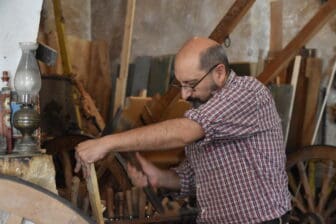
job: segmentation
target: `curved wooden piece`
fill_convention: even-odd
[[[95,223],[94,222],[72,206],[69,202],[55,194],[39,186],[15,177],[0,175],[0,209],[15,215],[29,220],[35,223],[53,224],[54,223],[79,223],[77,224]]]
[[[293,197],[293,210],[291,216],[291,223],[314,223],[321,224],[336,223],[336,147],[332,146],[315,145],[306,147],[289,155],[287,161],[287,169],[289,180],[289,187]]]
[[[336,161],[336,147],[332,146],[324,145],[313,145],[311,146],[307,146],[302,149],[290,154],[287,158],[287,168],[289,168],[296,164],[300,161],[306,161],[311,159],[315,159],[332,160]]]

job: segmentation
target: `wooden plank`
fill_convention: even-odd
[[[231,32],[232,32],[239,22],[244,16],[248,11],[255,1],[256,0],[236,0],[234,3],[219,23],[216,27],[212,32],[209,37],[214,40],[220,43],[223,43],[226,37],[228,37]]]
[[[115,114],[118,108],[122,107],[124,106],[124,102],[126,90],[126,86],[128,73],[129,63],[131,51],[131,46],[133,29],[133,25],[135,10],[136,0],[128,0],[127,3],[126,20],[125,18],[124,33],[122,46],[121,59],[121,65],[119,75],[117,79],[114,104],[113,109],[113,114]]]
[[[291,85],[293,88],[292,95],[290,99],[288,122],[286,129],[284,133],[284,138],[285,146],[287,143],[288,136],[289,132],[289,129],[292,117],[295,99],[297,86],[300,70],[301,61],[302,57],[300,56],[296,56],[295,58],[293,70],[292,74]]]
[[[303,117],[302,114],[304,114],[304,110],[306,103],[306,80],[305,76],[306,62],[307,57],[303,56],[302,56],[299,74],[296,89],[292,115],[290,125],[290,127],[287,140],[287,148],[288,152],[291,152],[291,150],[295,150],[301,147],[302,146],[301,142],[302,136]]]
[[[263,72],[257,77],[260,81],[266,84],[273,80],[285,67],[288,63],[309,40],[323,27],[323,25],[329,21],[329,19],[333,17],[336,11],[336,0],[329,0],[320,7],[319,11],[315,15],[300,31],[287,45],[275,59],[267,65]]]
[[[294,64],[293,73],[291,82],[290,86],[289,84],[274,85],[274,84],[270,85],[270,89],[276,104],[277,109],[280,117],[284,136],[284,142],[286,146],[289,132],[289,128],[291,124],[291,122],[293,111],[295,97],[298,78],[300,72],[301,56],[296,56]]]
[[[318,58],[309,57],[307,60],[306,69],[306,75],[308,79],[307,81],[306,104],[304,116],[303,126],[302,131],[304,134],[302,137],[302,146],[310,145],[312,139],[314,128],[317,109],[319,92],[320,88],[320,84],[322,73],[322,60]]]
[[[315,123],[314,131],[311,143],[311,145],[314,145],[322,118],[323,116],[323,112],[326,106],[328,97],[331,91],[334,78],[336,74],[336,62],[335,60],[330,76],[326,90],[326,94],[321,107],[319,111],[319,112],[316,124]]]
[[[90,202],[92,210],[98,224],[104,224],[103,212],[101,203],[99,191],[97,178],[95,169],[94,164],[89,164],[89,171],[88,169],[89,175],[90,176],[86,177],[87,187],[89,195]]]

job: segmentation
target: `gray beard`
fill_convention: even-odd
[[[187,100],[192,106],[192,108],[197,108],[203,104],[206,103],[197,98],[188,98]]]
[[[211,89],[211,93],[209,97],[205,100],[202,100],[198,98],[190,97],[186,100],[192,105],[192,107],[196,109],[200,106],[208,101],[213,95],[212,93],[218,90],[220,88],[216,85],[214,84],[209,88]]]

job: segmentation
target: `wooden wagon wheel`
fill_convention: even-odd
[[[37,223],[51,224],[56,223],[75,223],[82,224],[95,223],[91,219],[72,206],[68,201],[49,191],[39,186],[15,177],[0,175],[0,210],[9,213],[7,220],[3,223],[20,223],[25,219]]]
[[[291,214],[291,218],[290,223],[298,223],[327,224],[336,223],[336,147],[330,146],[309,146],[288,156],[287,165],[287,171],[289,179],[289,187],[292,194],[293,210]]]

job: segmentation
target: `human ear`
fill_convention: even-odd
[[[216,70],[215,74],[214,79],[217,84],[217,85],[222,86],[223,86],[226,80],[226,74],[227,76],[226,72],[225,67],[223,64],[219,64],[216,68]]]

